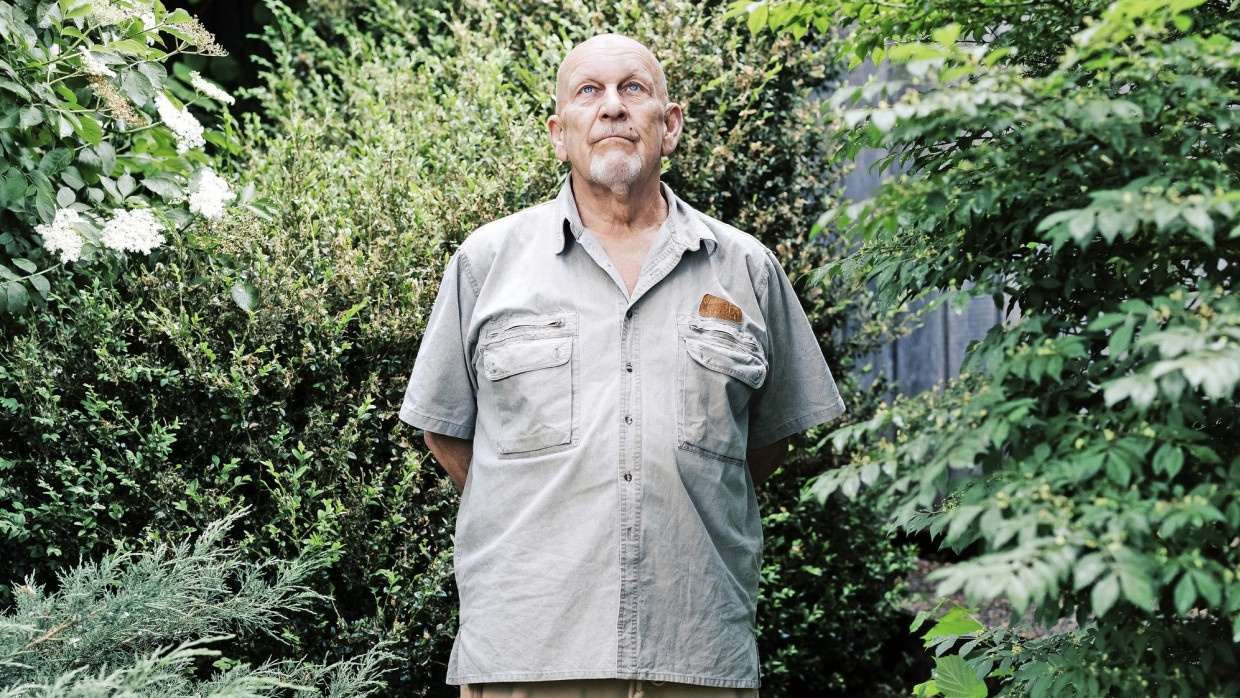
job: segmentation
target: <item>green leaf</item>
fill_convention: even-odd
[[[984,681],[977,674],[961,657],[952,655],[936,659],[935,676],[935,685],[945,698],[985,698],[988,694]]]
[[[11,260],[14,266],[15,266],[29,274],[32,274],[38,270],[36,264],[29,260],[24,258],[15,258]]]
[[[10,80],[4,79],[0,79],[0,87],[16,94],[26,100],[30,100],[32,97],[28,90],[19,84]]]
[[[182,8],[177,8],[170,13],[165,17],[164,22],[168,24],[175,24],[191,22],[193,18],[189,12]]]
[[[1086,555],[1079,559],[1074,568],[1074,589],[1078,591],[1094,582],[1106,569],[1105,561],[1102,554],[1095,552]]]
[[[16,315],[24,311],[30,302],[29,295],[24,285],[19,282],[9,281],[3,285],[4,306],[10,314]]]
[[[28,130],[43,122],[44,118],[42,110],[38,107],[34,106],[27,106],[20,111],[19,124],[23,130]]]
[[[1093,233],[1095,221],[1095,212],[1087,209],[1080,212],[1068,221],[1068,231],[1075,241],[1079,244],[1084,244],[1089,236]]]
[[[254,307],[258,302],[259,294],[258,290],[252,284],[242,281],[238,281],[231,287],[231,296],[238,306],[247,313],[252,312]]]
[[[1124,597],[1131,603],[1139,608],[1152,612],[1155,606],[1154,589],[1149,577],[1140,570],[1130,570],[1122,574],[1121,578]]]
[[[102,129],[96,119],[90,114],[75,114],[76,118],[72,120],[75,133],[86,142],[91,145],[97,145],[101,142],[103,134]]]
[[[1180,580],[1176,585],[1174,591],[1174,602],[1177,611],[1180,615],[1184,615],[1192,608],[1197,596],[1197,591],[1190,575],[1186,573],[1182,575]]]
[[[930,646],[934,640],[946,636],[952,636],[969,635],[985,628],[971,616],[977,613],[978,609],[955,606],[948,611],[922,636],[925,641],[926,646]]]
[[[74,0],[70,1],[62,0],[61,4],[64,11],[64,17],[66,20],[84,17],[90,14],[93,6],[91,0]]]
[[[82,189],[86,184],[79,171],[75,166],[71,166],[64,169],[61,173],[61,178],[64,183],[74,190]]]
[[[116,186],[122,198],[127,198],[137,187],[137,182],[130,174],[126,173],[116,180]]]
[[[142,181],[142,185],[146,188],[165,199],[171,201],[179,199],[184,196],[184,188],[178,181],[170,177],[162,176],[147,176]]]
[[[750,32],[756,34],[764,28],[767,22],[769,9],[767,5],[764,3],[758,5],[750,10],[747,25]]]
[[[1215,608],[1219,607],[1222,601],[1222,586],[1218,579],[1210,571],[1203,569],[1191,571],[1196,586],[1200,594],[1210,606]]]
[[[944,46],[950,46],[955,44],[962,32],[962,26],[956,23],[953,23],[932,32],[933,39],[938,43]]]
[[[1170,478],[1174,478],[1180,471],[1184,463],[1184,453],[1179,447],[1169,443],[1163,443],[1156,452],[1153,461],[1153,466],[1156,473],[1161,473],[1165,474]]]
[[[1112,608],[1119,597],[1120,591],[1120,581],[1116,575],[1112,574],[1101,579],[1094,587],[1091,593],[1091,603],[1095,615],[1100,617],[1104,615]]]
[[[1112,358],[1117,358],[1129,349],[1135,330],[1135,319],[1130,316],[1121,326],[1114,331],[1108,343],[1109,351]]]
[[[128,53],[143,59],[151,51],[144,43],[131,39],[122,39],[106,44],[106,47],[114,50],[120,53]]]
[[[142,106],[151,101],[155,91],[147,77],[136,69],[123,71],[120,76],[121,90],[124,95],[137,105]]]
[[[42,297],[46,299],[50,291],[50,284],[46,278],[46,277],[40,274],[35,275],[30,277],[29,280],[31,284],[40,295]]]
[[[67,208],[76,201],[76,196],[73,190],[67,187],[62,187],[57,191],[56,198],[57,205],[61,208]]]

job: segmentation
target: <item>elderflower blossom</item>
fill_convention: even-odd
[[[136,12],[131,2],[114,2],[110,0],[94,0],[91,4],[91,15],[102,26],[116,25],[142,15]],[[145,13],[150,14],[151,26],[155,23],[153,13]],[[147,26],[146,18],[143,16],[144,27]]]
[[[173,132],[177,139],[177,152],[182,155],[190,149],[205,146],[205,140],[203,136],[204,128],[189,111],[179,109],[162,93],[154,96],[154,103],[161,119]]]
[[[189,74],[191,85],[200,93],[219,102],[231,105],[235,103],[235,99],[221,88],[202,77],[198,71],[191,71]]]
[[[82,234],[77,230],[76,225],[83,220],[76,210],[65,208],[56,211],[53,221],[49,224],[42,224],[35,227],[35,232],[43,238],[43,245],[46,250],[52,253],[58,253],[62,263],[77,261],[80,257],[82,249],[86,241]]]
[[[103,77],[115,77],[116,73],[111,69],[101,60],[88,50],[81,51],[81,58],[84,71],[89,75]]]
[[[222,218],[227,203],[236,198],[236,194],[230,190],[228,183],[209,168],[204,168],[199,174],[197,186],[189,198],[189,208],[191,212],[213,220]]]
[[[123,210],[119,209],[114,212],[112,219],[106,223],[100,237],[102,244],[115,250],[137,252],[146,254],[163,243],[165,238],[160,234],[163,226],[149,209]]]

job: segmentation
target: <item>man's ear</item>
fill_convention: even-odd
[[[563,126],[558,116],[553,114],[547,121],[548,130],[553,151],[557,159],[561,162],[567,162],[568,156],[566,145],[564,141],[564,133]]]
[[[682,133],[684,121],[682,110],[679,104],[670,101],[665,107],[665,133],[662,140],[661,151],[664,156],[671,154],[677,146]]]

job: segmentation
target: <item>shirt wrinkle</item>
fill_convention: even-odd
[[[763,540],[755,491],[745,460],[747,449],[760,441],[772,442],[840,414],[844,405],[794,291],[768,250],[750,236],[693,210],[663,185],[669,212],[630,297],[601,247],[581,225],[567,181],[556,199],[488,224],[463,241],[446,273],[409,381],[400,417],[415,427],[459,435],[468,421],[475,448],[456,523],[455,568],[460,596],[460,624],[447,675],[449,684],[587,678],[664,681],[753,689],[760,685],[754,627]],[[725,320],[708,313],[725,307]]]

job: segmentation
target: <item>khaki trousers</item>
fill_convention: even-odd
[[[580,680],[502,683],[467,684],[460,687],[460,698],[758,698],[758,690],[710,687],[668,682],[639,681],[612,679],[586,679]]]

